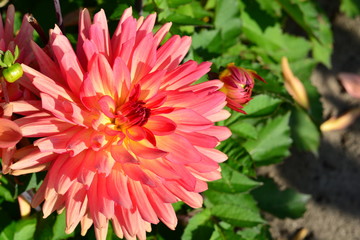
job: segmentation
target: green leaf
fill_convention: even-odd
[[[247,114],[243,116],[248,117],[262,117],[264,116],[273,114],[282,102],[282,100],[277,98],[272,97],[268,95],[261,94],[254,97],[243,109]]]
[[[236,206],[238,208],[244,209],[248,209],[254,211],[259,211],[258,206],[257,208],[257,203],[254,199],[253,196],[247,193],[226,193],[210,189],[204,192],[205,198],[205,203],[206,207],[211,208],[216,205],[227,204]]]
[[[245,192],[259,185],[259,183],[258,182],[251,179],[237,171],[232,168],[226,164],[221,164],[222,172],[222,178],[216,181],[210,182],[208,183],[209,187],[209,189],[227,193],[232,193]]]
[[[188,225],[187,225],[181,238],[181,240],[190,240],[205,239],[209,239],[213,231],[213,225],[211,221],[210,222],[211,215],[210,210],[206,209],[202,211],[193,216],[189,221]]]
[[[210,240],[228,240],[239,239],[239,236],[232,230],[234,229],[225,229],[219,226],[220,225],[215,225],[215,230],[211,236]]]
[[[223,50],[235,44],[241,32],[241,22],[240,17],[239,5],[237,0],[222,0],[216,2],[215,15],[214,24],[216,29],[220,29],[221,33]]]
[[[2,198],[7,201],[12,202],[16,201],[15,200],[14,195],[14,187],[12,186],[6,176],[0,175],[0,198]]]
[[[256,174],[255,175],[254,165],[250,155],[249,154],[242,146],[242,141],[238,141],[240,140],[232,137],[222,142],[219,147],[219,150],[225,153],[228,157],[228,159],[226,163],[234,169],[237,169],[242,173],[248,176],[255,176]]]
[[[252,191],[252,194],[257,201],[260,208],[280,218],[287,218],[285,217],[294,218],[298,218],[302,216],[306,210],[306,203],[310,197],[309,195],[299,193],[292,189],[288,189],[281,191],[272,179],[266,178],[262,178],[264,185]]]
[[[198,33],[194,33],[193,37],[192,38],[192,48],[195,49],[199,49],[203,51],[206,51],[210,53],[217,53],[221,48],[221,36],[219,30],[210,30],[204,29]]]
[[[237,122],[233,124],[229,127],[232,133],[235,134],[236,134],[241,137],[248,138],[257,139],[258,135],[257,129],[251,124],[247,122],[243,121],[237,121]]]
[[[250,154],[252,158],[257,164],[262,165],[279,162],[285,157],[290,155],[289,149],[291,145],[292,141],[290,137],[290,132],[289,123],[290,111],[286,114],[269,120],[266,125],[262,127],[259,131],[258,138],[255,140],[250,138],[243,146]]]
[[[8,66],[6,67],[10,67],[13,63],[14,61],[14,58],[12,54],[9,50],[7,50],[4,55],[3,62]]]
[[[15,62],[18,58],[20,53],[19,50],[18,46],[16,44],[14,54],[14,60]]]
[[[342,0],[341,3],[340,7],[340,11],[344,13],[349,17],[351,17],[353,18],[359,15],[360,15],[360,0]]]
[[[52,240],[57,240],[66,239],[75,235],[74,232],[70,234],[66,234],[65,232],[66,226],[66,217],[65,210],[64,212],[56,216],[56,219],[54,224],[52,228],[53,230],[53,235]]]
[[[32,240],[35,232],[36,224],[36,218],[30,218],[26,219],[22,219],[16,222],[11,222],[0,234],[0,240]]]
[[[269,230],[269,226],[263,225],[264,226],[259,225],[261,226],[257,226],[250,228],[246,228],[240,231],[239,234],[242,238],[242,240],[272,240],[271,234],[270,234]]]
[[[265,222],[261,217],[258,211],[254,211],[250,209],[240,208],[236,206],[238,205],[225,204],[221,204],[219,205],[215,205],[211,208],[211,212],[214,216],[218,217],[224,221],[239,227],[248,227],[255,226],[261,223],[265,223]]]
[[[310,118],[309,115],[304,112],[304,110],[297,107],[295,107],[292,111],[290,119],[291,133],[295,146],[300,150],[306,151],[310,151],[317,155],[317,151],[320,143],[320,134],[319,130],[314,123]]]

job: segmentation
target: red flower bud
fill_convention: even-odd
[[[251,100],[252,90],[254,87],[254,78],[265,82],[263,78],[258,75],[255,71],[235,66],[234,63],[230,63],[225,70],[221,73],[219,77],[222,82],[224,82],[224,86],[219,90],[226,94],[227,98],[227,106],[236,111],[241,112],[246,114],[241,108],[247,103]]]

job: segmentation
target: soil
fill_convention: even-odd
[[[360,119],[344,130],[323,133],[318,156],[308,153],[298,152],[294,149],[292,156],[279,165],[261,168],[259,173],[272,176],[281,187],[292,187],[303,193],[311,195],[311,199],[307,205],[307,211],[301,219],[277,219],[267,216],[270,221],[272,236],[277,240],[305,239],[294,237],[299,229],[305,229],[307,240],[360,240]],[[332,68],[328,69],[323,66],[318,66],[312,76],[312,81],[322,96],[321,100],[324,108],[323,116],[325,120],[332,116],[338,116],[353,108],[360,108],[360,100],[351,98],[343,89],[337,78],[337,74],[341,72],[350,72],[360,74],[360,17],[351,19],[339,13],[339,2],[324,0],[319,2],[331,19],[334,36],[334,52],[332,56]]]

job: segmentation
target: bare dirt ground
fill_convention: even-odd
[[[282,187],[292,187],[303,193],[311,195],[311,199],[307,206],[307,211],[303,218],[297,220],[287,219],[282,220],[269,217],[271,224],[271,232],[276,240],[293,239],[294,233],[301,228],[307,229],[309,233],[305,239],[312,240],[360,240],[360,121],[359,119],[346,130],[324,133],[322,139],[318,157],[311,154],[293,151],[293,155],[281,164],[273,167],[260,169],[261,174],[271,175]],[[318,1],[329,15],[333,24],[334,40],[334,52],[332,58],[332,69],[319,66],[313,74],[312,81],[322,96],[322,101],[324,108],[324,118],[326,119],[332,116],[337,116],[355,107],[360,107],[360,101],[352,98],[343,90],[336,76],[340,72],[350,72],[360,74],[360,17],[353,19],[348,18],[338,12],[338,1],[330,0]]]

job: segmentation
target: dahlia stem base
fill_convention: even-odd
[[[5,81],[4,77],[1,77],[0,79],[2,91],[3,96],[6,103],[9,103],[10,102],[9,97],[7,90],[6,82]]]

